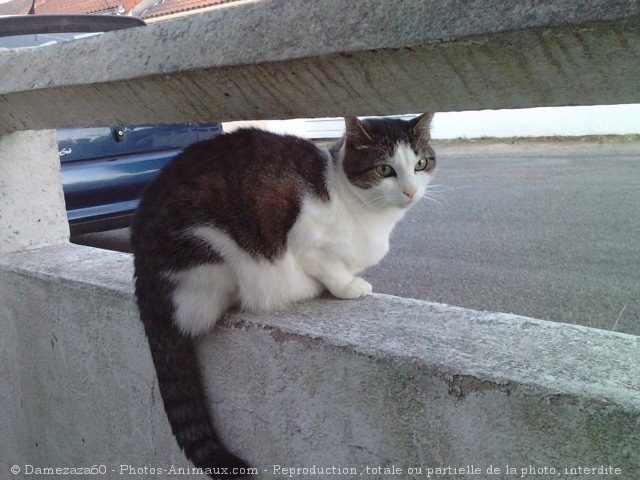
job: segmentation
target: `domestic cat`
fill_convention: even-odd
[[[426,113],[411,120],[345,118],[346,133],[336,145],[324,149],[305,139],[248,128],[194,144],[171,161],[146,190],[132,224],[132,241],[135,263],[135,289],[140,315],[146,331],[167,415],[178,444],[197,467],[209,470],[211,478],[234,478],[245,463],[226,450],[215,433],[209,414],[192,338],[205,334],[232,305],[255,313],[282,310],[292,303],[317,296],[325,290],[342,299],[355,299],[371,293],[371,285],[355,274],[376,263],[388,252],[390,232],[402,217],[422,197],[435,169],[435,154],[429,144],[432,114]],[[215,474],[227,468],[227,475]]]

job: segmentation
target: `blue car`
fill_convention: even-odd
[[[145,186],[156,176],[160,169],[189,144],[215,136],[223,132],[220,123],[202,124],[183,124],[130,126],[126,125],[94,128],[57,129],[58,146],[61,164],[61,174],[68,219],[72,236],[81,234],[114,229],[128,226]],[[50,44],[69,41],[111,30],[143,26],[144,22],[136,18],[104,15],[23,15],[0,17],[0,48],[45,47]]]
[[[71,129],[61,129],[57,131],[62,180],[68,219],[72,235],[108,230],[128,226],[145,186],[155,177],[161,168],[189,144],[220,134],[222,130],[220,124],[173,124],[169,125],[131,126]]]

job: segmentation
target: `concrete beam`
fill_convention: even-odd
[[[227,443],[261,472],[261,478],[287,478],[287,474],[274,475],[274,467],[354,467],[367,478],[387,478],[391,475],[365,475],[367,466],[405,468],[396,478],[412,478],[405,469],[420,466],[426,479],[426,468],[474,466],[483,472],[478,478],[513,478],[531,467],[541,479],[545,468],[564,475],[564,468],[609,467],[619,470],[619,478],[632,478],[640,469],[640,338],[633,336],[503,314],[483,312],[376,294],[358,301],[319,300],[302,304],[280,313],[261,317],[240,313],[231,316],[199,344],[213,414]],[[140,466],[189,466],[175,446],[164,417],[151,360],[132,298],[131,259],[128,255],[69,245],[0,256],[0,289],[4,295],[0,310],[0,397],[4,409],[0,410],[0,449],[7,464],[69,465],[95,463],[118,469],[120,464]],[[323,478],[327,475],[301,474],[294,478]],[[490,466],[501,469],[500,475],[487,475]],[[516,475],[507,475],[505,465],[518,469]],[[110,470],[107,478],[120,478]]]
[[[533,5],[495,0],[468,1],[440,0],[421,2],[362,0],[309,2],[305,0],[266,0],[255,3],[161,24],[152,25],[40,49],[0,52],[0,133],[19,130],[101,125],[333,116],[348,114],[383,114],[560,105],[631,103],[640,101],[640,3],[609,0],[578,2],[568,0],[537,2]]]

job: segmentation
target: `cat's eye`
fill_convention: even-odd
[[[435,164],[435,159],[431,157],[432,158],[423,158],[418,161],[415,166],[415,171],[422,171],[427,170],[425,169],[431,170]]]
[[[395,171],[390,165],[386,164],[380,164],[375,167],[375,171],[377,175],[383,178],[386,178],[394,176],[396,172]]]

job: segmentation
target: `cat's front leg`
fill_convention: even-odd
[[[333,289],[326,285],[329,290],[335,297],[343,299],[354,299],[369,295],[372,291],[372,286],[365,280],[360,277],[352,276],[353,279],[347,284],[341,287],[335,288],[335,285]]]
[[[314,272],[310,272],[320,283],[326,287],[333,296],[342,299],[355,299],[369,295],[372,291],[372,286],[365,280],[350,273],[343,265],[338,262],[325,262],[320,268],[316,268]]]

